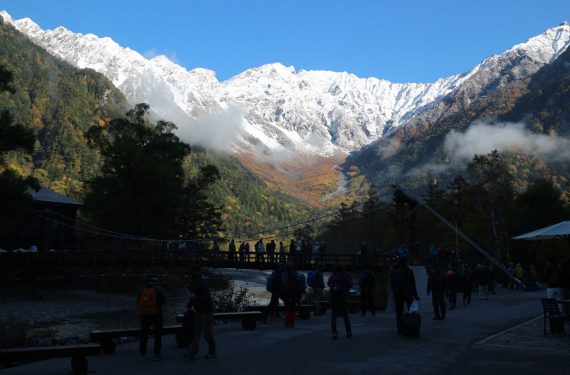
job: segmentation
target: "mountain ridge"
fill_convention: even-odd
[[[213,124],[203,125],[202,116],[225,111],[235,105],[241,117],[232,128],[235,132],[221,148],[233,151],[248,151],[263,155],[274,153],[288,155],[303,152],[330,155],[340,151],[346,153],[357,150],[394,131],[413,118],[431,108],[483,69],[490,68],[497,57],[510,53],[510,58],[517,58],[518,53],[527,54],[541,65],[551,62],[568,46],[570,27],[564,24],[547,30],[543,33],[513,47],[502,54],[489,57],[470,71],[437,80],[431,83],[393,83],[376,77],[362,78],[350,73],[313,70],[298,70],[275,63],[249,69],[220,83],[213,71],[201,68],[188,70],[161,56],[147,59],[137,52],[120,46],[108,37],[100,38],[92,34],[76,34],[63,27],[44,31],[30,19],[14,20],[4,11],[1,16],[51,53],[79,67],[89,67],[106,75],[125,95],[132,102],[149,102],[159,116],[175,122],[188,133],[187,140],[193,143],[200,143],[200,139],[192,139],[193,130],[199,132]]]

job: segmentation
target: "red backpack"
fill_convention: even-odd
[[[155,287],[145,287],[141,294],[139,298],[138,305],[138,311],[140,316],[153,316],[157,314],[157,293]]]

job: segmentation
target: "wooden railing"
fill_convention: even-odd
[[[33,253],[0,253],[0,280],[24,280],[44,278],[77,278],[115,276],[139,276],[148,272],[158,272],[166,276],[182,276],[193,263],[204,267],[250,269],[274,269],[279,262],[293,262],[299,270],[308,270],[319,264],[331,271],[335,266],[342,266],[348,270],[371,269],[387,265],[390,258],[388,254],[372,253],[367,254],[339,253],[314,254],[310,253],[282,253],[268,254],[216,252],[209,250],[180,250],[174,251],[140,250],[107,251],[101,250],[65,250]]]

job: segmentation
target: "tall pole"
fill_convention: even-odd
[[[439,213],[435,210],[422,201],[412,194],[407,192],[400,188],[397,188],[395,194],[409,200],[421,205],[433,215],[445,224],[455,232],[459,236],[463,239],[480,253],[488,259],[507,275],[508,277],[512,279],[517,283],[526,288],[525,284],[522,281],[510,274],[506,267],[494,257],[476,243],[470,238],[466,235]]]

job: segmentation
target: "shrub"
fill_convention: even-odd
[[[217,312],[238,312],[246,310],[246,307],[255,303],[253,299],[253,295],[245,285],[241,285],[238,289],[234,281],[230,281],[227,289],[217,294],[214,300],[214,305]]]
[[[8,348],[28,346],[30,345],[28,338],[28,333],[30,329],[30,324],[26,321],[17,319],[14,315],[10,314],[4,319],[0,320],[0,348]]]

